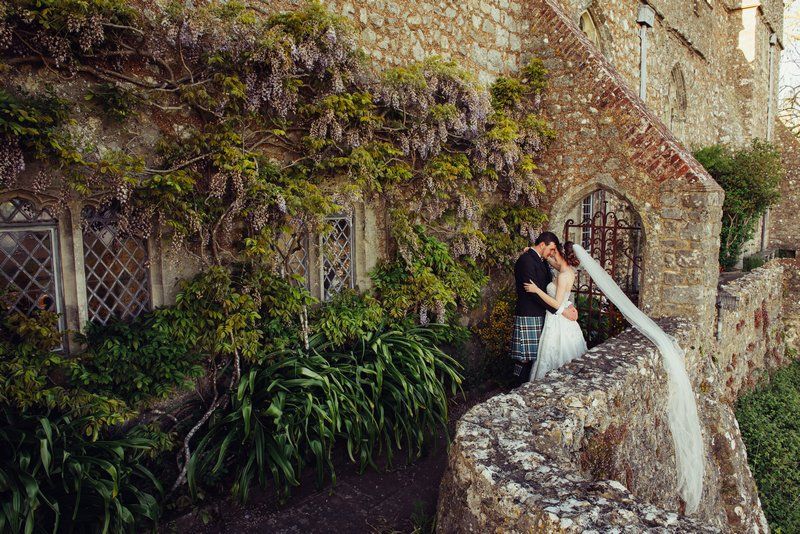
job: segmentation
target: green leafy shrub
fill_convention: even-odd
[[[720,145],[716,145],[704,148],[695,153],[696,158],[725,191],[720,248],[720,263],[725,270],[734,267],[740,257],[742,248],[747,241],[753,237],[759,219],[771,205],[779,199],[779,188],[783,173],[780,151],[769,143],[755,139],[750,147],[736,150]]]
[[[363,468],[374,463],[375,456],[382,450],[391,455],[393,448],[404,448],[411,458],[420,452],[426,435],[445,426],[447,418],[447,384],[451,385],[450,394],[454,393],[461,380],[456,362],[435,347],[442,339],[442,326],[375,331],[362,336],[351,351],[329,352],[320,346],[306,351],[299,349],[266,358],[267,365],[253,367],[244,375],[232,396],[230,409],[214,415],[209,429],[192,455],[188,476],[190,491],[196,496],[202,493],[202,485],[229,471],[234,477],[232,491],[241,500],[246,500],[253,484],[265,485],[270,475],[278,492],[284,494],[297,483],[301,470],[311,462],[321,483],[327,474],[335,477],[331,454],[337,440],[345,443],[351,459]]]
[[[747,272],[758,268],[764,265],[766,262],[765,258],[759,254],[755,254],[743,258],[743,265],[742,270]]]
[[[800,425],[800,363],[796,362],[788,367],[776,372],[769,383],[762,388],[741,398],[737,404],[736,415],[748,455],[748,461],[758,486],[760,499],[772,531],[787,533],[800,531],[800,509],[797,505],[797,498],[800,493]]]
[[[127,420],[132,414],[123,401],[116,398],[93,394],[70,383],[69,375],[77,369],[77,363],[56,351],[64,339],[58,329],[58,320],[56,315],[50,312],[40,312],[30,318],[17,313],[7,314],[0,311],[0,405],[22,412],[56,409],[81,416],[86,425],[82,432],[96,440],[101,429]]]
[[[589,349],[596,346],[617,335],[625,329],[628,325],[624,318],[618,314],[598,313],[602,311],[607,313],[610,309],[610,303],[601,297],[594,295],[577,295],[575,306],[579,313],[578,321]]]
[[[403,236],[399,246],[403,249],[400,259],[380,264],[371,274],[376,294],[383,305],[389,319],[400,320],[417,314],[422,325],[429,323],[429,313],[435,316],[435,322],[444,323],[454,320],[456,311],[472,309],[477,302],[483,285],[486,281],[486,275],[470,260],[456,260],[446,244],[425,232],[424,227],[416,226]]]
[[[383,309],[378,301],[370,295],[361,295],[351,290],[345,290],[336,295],[333,299],[320,307],[313,320],[315,332],[319,333],[332,347],[343,347],[348,346],[357,339],[377,330],[383,321]]]
[[[514,325],[514,314],[516,302],[516,295],[513,288],[509,288],[497,295],[489,308],[484,320],[472,329],[483,346],[486,357],[485,366],[482,370],[480,378],[484,378],[488,376],[501,377],[510,377],[512,362],[510,358],[511,339]]]
[[[253,268],[245,267],[246,272],[242,276],[243,291],[252,294],[259,305],[257,325],[262,334],[260,352],[271,352],[299,345],[303,342],[303,321],[308,318],[308,310],[317,304],[317,300],[312,296],[299,277],[283,278],[266,269],[258,267]]]
[[[90,325],[84,340],[89,348],[85,353],[80,355],[80,365],[73,374],[73,379],[90,390],[122,399],[130,406],[138,406],[153,399],[164,399],[177,388],[188,388],[204,371],[199,355],[194,351],[191,336],[186,336],[193,330],[186,328],[187,319],[174,309],[153,311],[130,322],[116,321],[103,325]]]
[[[157,496],[160,491],[159,483],[142,465],[142,459],[159,446],[159,442],[140,434],[138,430],[112,435],[110,428],[128,420],[133,414],[121,399],[92,393],[69,379],[80,368],[76,362],[55,352],[63,340],[55,313],[40,312],[30,317],[2,312],[0,316],[0,531],[17,533],[65,531],[88,532],[136,532],[147,522],[152,526],[160,514]]]

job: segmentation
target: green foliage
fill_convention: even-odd
[[[0,135],[18,138],[23,146],[33,151],[38,157],[62,152],[64,139],[58,128],[68,120],[69,102],[55,97],[22,96],[13,94],[4,88],[0,87]]]
[[[800,363],[795,362],[790,366],[775,373],[770,382],[762,388],[741,398],[737,404],[736,415],[747,450],[748,462],[758,485],[760,499],[771,528],[775,532],[800,532],[800,509],[797,505],[797,497],[800,493],[800,466],[797,461],[800,456],[800,426]]]
[[[575,302],[575,306],[579,313],[578,323],[581,327],[583,334],[589,348],[595,347],[623,331],[627,324],[622,316],[600,313],[609,311],[610,304],[596,295],[578,295]]]
[[[124,400],[129,406],[136,407],[151,400],[165,398],[177,388],[187,388],[193,385],[195,378],[203,375],[204,369],[199,363],[200,359],[194,350],[191,333],[194,329],[189,323],[193,320],[172,309],[154,311],[131,322],[116,321],[105,325],[91,325],[84,340],[89,349],[80,356],[80,365],[73,371],[73,380],[92,391]]]
[[[264,352],[271,352],[300,345],[302,340],[303,318],[307,317],[309,309],[318,302],[306,289],[301,278],[284,278],[274,275],[268,269],[257,268],[250,272],[242,275],[243,291],[252,294],[259,304],[257,327],[262,333],[259,351]]]
[[[783,174],[780,151],[772,145],[764,141],[754,140],[750,147],[734,151],[725,146],[717,145],[701,149],[694,155],[725,191],[720,250],[720,262],[723,268],[730,269],[737,263],[743,246],[753,236],[759,219],[771,205],[778,201],[780,184]]]
[[[8,406],[0,406],[0,531],[13,533],[50,532],[140,532],[145,528],[153,528],[160,514],[159,500],[161,487],[157,479],[143,464],[147,453],[158,445],[152,439],[138,435],[138,430],[134,429],[123,435],[95,441],[83,430],[93,424],[91,417],[48,411],[32,411],[20,412]]]
[[[261,318],[255,300],[234,283],[230,270],[220,267],[213,267],[191,280],[183,283],[181,291],[176,298],[175,308],[179,313],[186,330],[184,334],[191,342],[198,353],[211,358],[236,356],[244,359],[255,360],[259,351],[262,334],[256,327]]]
[[[369,295],[362,295],[350,290],[345,290],[336,295],[333,299],[321,306],[314,317],[314,330],[318,333],[333,347],[342,347],[349,346],[357,339],[361,339],[369,333],[377,330],[382,322],[384,313],[380,303],[373,297]]]
[[[67,375],[78,366],[75,362],[54,351],[62,343],[62,337],[58,330],[58,321],[54,313],[42,312],[32,317],[26,317],[19,314],[0,314],[0,406],[6,406],[19,411],[58,409],[68,413],[79,415],[86,426],[82,430],[86,435],[96,439],[103,428],[125,421],[131,413],[123,402],[116,398],[92,394],[69,383]]]
[[[486,262],[493,267],[511,267],[521,251],[530,244],[531,237],[535,229],[542,227],[546,221],[545,215],[539,210],[533,207],[510,205],[497,205],[488,210],[485,217],[487,230],[486,243]]]
[[[746,272],[751,271],[760,267],[764,265],[766,261],[763,255],[758,254],[754,254],[743,258],[743,265],[742,270]]]
[[[132,322],[91,329],[86,335],[87,353],[69,361],[51,350],[60,340],[53,318],[3,317],[0,345],[0,405],[27,415],[44,415],[101,445],[110,428],[136,416],[125,403],[141,409],[191,381],[207,364],[211,396],[200,399],[200,413],[210,413],[209,431],[197,412],[176,424],[177,433],[198,424],[185,445],[187,451],[199,442],[187,467],[191,494],[199,498],[204,488],[233,481],[233,491],[244,500],[251,486],[271,474],[280,489],[293,485],[310,458],[321,477],[332,470],[329,451],[336,441],[346,442],[352,460],[364,468],[381,452],[402,446],[411,454],[420,451],[425,435],[444,425],[447,412],[445,386],[460,383],[458,366],[438,348],[463,336],[457,317],[477,304],[488,270],[506,260],[543,219],[535,204],[541,189],[535,161],[554,133],[538,114],[547,71],[535,60],[514,77],[502,78],[489,92],[456,63],[438,57],[372,75],[347,22],[317,3],[265,18],[242,2],[162,3],[140,13],[120,0],[14,0],[0,8],[0,60],[9,71],[28,65],[93,80],[83,108],[121,121],[135,112],[170,131],[151,146],[101,151],[90,142],[78,147],[66,132],[73,103],[50,98],[28,97],[0,87],[0,141],[8,138],[14,178],[30,155],[60,169],[50,189],[64,202],[92,196],[116,204],[131,229],[171,240],[177,254],[193,253],[202,261],[203,273],[183,283],[175,305]],[[320,305],[297,279],[280,278],[285,237],[326,231],[326,217],[369,198],[390,210],[389,227],[398,254],[374,271],[375,295],[346,292]],[[128,505],[140,494],[128,489],[112,494],[111,512],[96,513],[92,498],[70,508],[108,522],[109,530],[133,529],[132,516],[152,517],[153,507]],[[149,443],[109,445],[120,461],[106,471],[120,485],[134,476],[126,463],[140,452],[151,456],[170,442],[154,428]],[[429,323],[429,315],[450,326],[413,327],[414,322]],[[40,440],[35,424],[25,429],[25,440]],[[19,510],[8,521],[25,521]]]
[[[312,347],[310,351],[294,350],[265,359],[271,364],[253,368],[244,375],[232,397],[230,409],[215,416],[209,431],[198,445],[191,459],[188,484],[193,495],[201,495],[203,483],[229,470],[234,475],[233,492],[240,500],[245,501],[253,484],[265,485],[270,474],[280,494],[285,494],[298,480],[301,470],[310,462],[314,464],[320,484],[328,473],[333,477],[332,448],[337,441],[345,443],[351,460],[363,468],[372,464],[382,449],[391,454],[392,449],[405,447],[410,458],[420,453],[426,435],[444,427],[447,415],[447,395],[445,384],[449,383],[453,394],[460,382],[457,364],[435,347],[440,341],[439,327],[379,330],[362,335],[351,351],[331,352]]]
[[[140,101],[140,99],[134,91],[117,84],[111,83],[101,83],[89,88],[88,92],[85,96],[85,100],[97,103],[111,118],[118,120],[124,120],[132,115]]]
[[[460,262],[453,258],[446,244],[434,237],[427,235],[421,226],[413,227],[411,234],[404,237],[404,245],[407,249],[404,260],[386,262],[376,268],[371,274],[377,296],[381,301],[389,318],[399,320],[418,313],[424,325],[427,321],[428,311],[435,314],[437,322],[446,322],[459,309],[471,309],[477,303],[481,289],[486,280],[485,274],[468,260]]]
[[[508,371],[511,361],[509,357],[511,337],[513,332],[516,295],[512,287],[498,294],[487,311],[484,320],[473,329],[482,346],[486,353],[486,368],[481,375],[498,376],[509,375]]]
[[[498,77],[493,83],[490,88],[493,108],[498,111],[513,109],[518,107],[524,98],[541,93],[546,86],[546,78],[547,72],[540,59],[534,59],[523,67],[519,77]]]

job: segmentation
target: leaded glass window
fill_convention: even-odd
[[[277,250],[280,263],[279,269],[283,276],[301,276],[307,289],[310,285],[309,274],[309,261],[308,234],[304,229],[300,228],[295,231],[282,234],[278,240]]]
[[[21,198],[13,198],[0,203],[0,287],[9,293],[10,310],[29,315],[37,310],[49,310],[60,314],[64,311],[61,296],[60,269],[58,251],[57,220],[45,209],[38,210],[32,202]],[[63,317],[59,326],[64,329]]]
[[[353,229],[352,216],[337,216],[327,219],[332,229],[321,237],[323,299],[328,300],[334,295],[344,289],[354,287],[353,250]]]
[[[96,323],[105,324],[112,318],[127,319],[133,318],[150,309],[151,296],[149,278],[149,267],[147,249],[145,240],[122,231],[117,224],[116,212],[110,207],[99,209],[90,206],[83,209],[83,230],[84,262],[89,320]]]

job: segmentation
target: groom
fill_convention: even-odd
[[[547,259],[561,246],[557,237],[553,232],[542,232],[535,241],[533,247],[522,254],[515,263],[514,272],[517,297],[511,346],[511,357],[515,362],[513,377],[515,387],[527,382],[532,368],[537,358],[539,339],[543,328],[546,310],[555,313],[555,309],[547,304],[536,294],[525,291],[523,285],[527,282],[532,281],[545,292],[552,279],[552,275]],[[573,305],[563,311],[563,316],[572,321],[577,320],[578,314]]]

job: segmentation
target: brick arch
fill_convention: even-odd
[[[549,72],[549,87],[543,101],[546,112],[558,135],[543,156],[540,173],[546,187],[545,204],[551,206],[550,216],[555,226],[578,197],[600,186],[611,190],[629,201],[640,216],[646,235],[645,272],[643,277],[641,299],[644,309],[653,316],[683,316],[709,326],[713,322],[718,268],[719,231],[721,223],[722,190],[689,152],[625,82],[623,78],[580,30],[574,20],[564,12],[556,0],[528,0],[525,11],[531,27],[525,51],[541,58]]]
[[[658,292],[649,287],[654,283],[652,277],[648,278],[648,266],[652,263],[659,264],[656,251],[660,248],[648,246],[648,236],[658,233],[658,223],[651,217],[647,217],[647,203],[625,191],[608,176],[590,181],[572,189],[556,200],[551,207],[548,223],[548,229],[560,237],[564,235],[564,225],[584,199],[589,195],[599,191],[604,191],[616,197],[627,205],[633,213],[635,220],[628,220],[629,223],[639,223],[642,229],[639,242],[641,262],[638,267],[638,273],[640,298],[638,304],[646,310],[654,309],[656,303],[652,300],[659,298]]]

